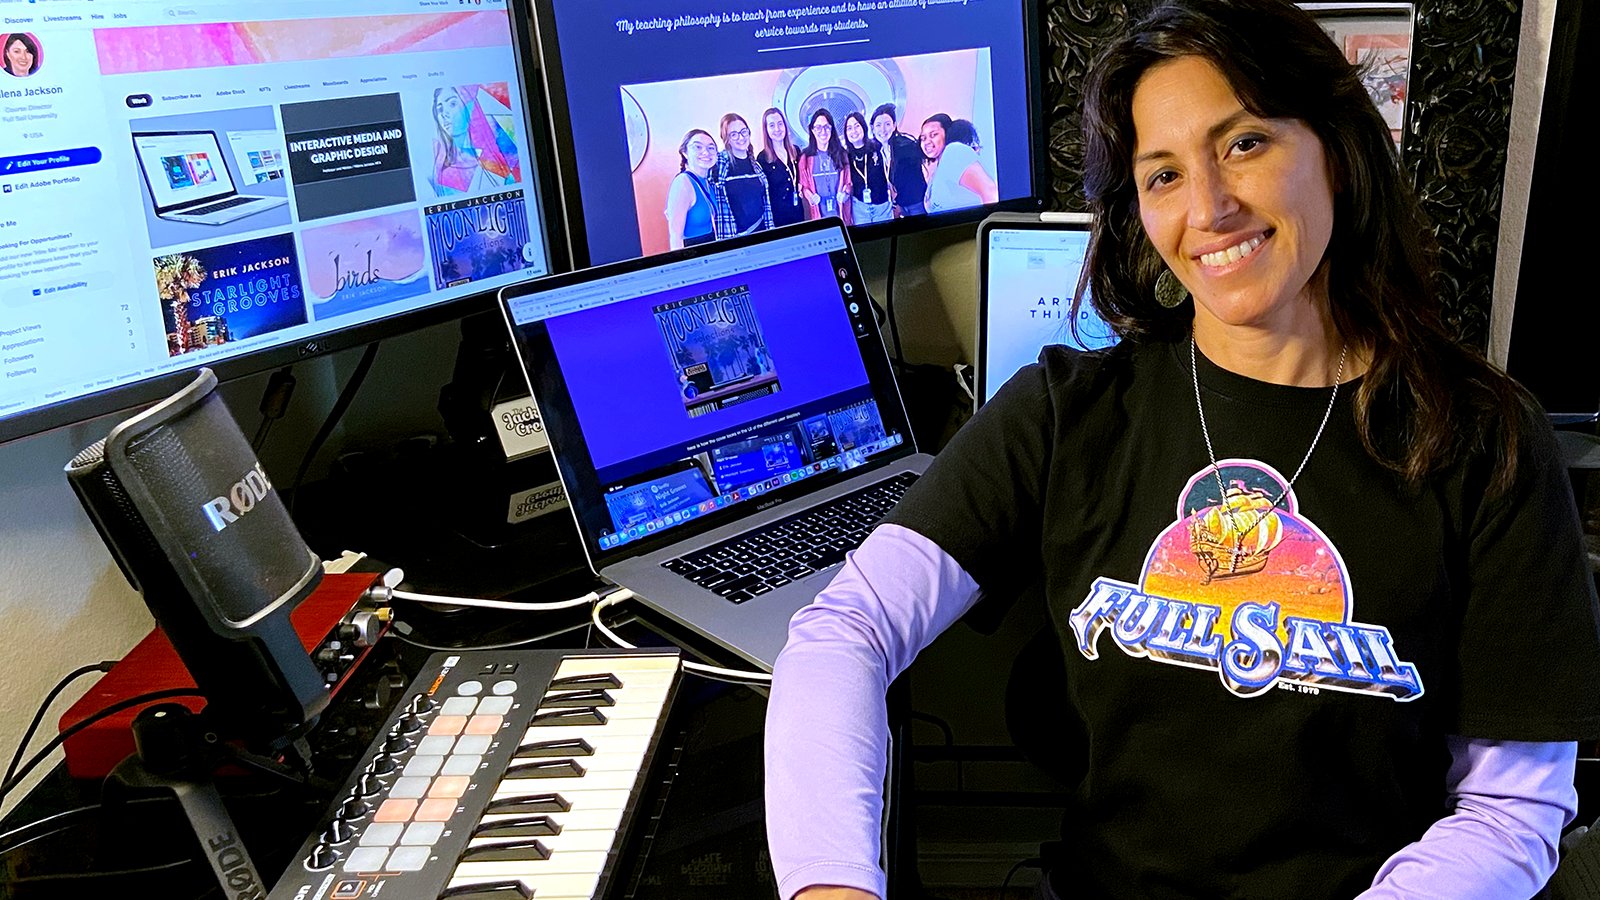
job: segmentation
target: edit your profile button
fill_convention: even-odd
[[[99,162],[103,157],[101,150],[97,147],[84,147],[71,149],[0,157],[0,176],[25,175],[49,170],[91,165]]]

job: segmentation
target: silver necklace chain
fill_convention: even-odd
[[[1277,508],[1290,491],[1314,452],[1329,420],[1337,398],[1345,364],[1348,347],[1347,343],[1342,346],[1329,402],[1306,454],[1282,491],[1267,510],[1260,513],[1252,524],[1239,535],[1241,540],[1251,532],[1266,516],[1269,511]],[[1208,455],[1217,484],[1219,504],[1226,504],[1226,493],[1204,413],[1198,376],[1196,339],[1191,332],[1191,373],[1197,410]]]

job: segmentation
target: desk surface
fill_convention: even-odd
[[[766,702],[762,691],[685,674],[664,741],[683,747],[676,766],[655,766],[650,779],[662,812],[637,859],[623,861],[637,899],[775,896],[765,845],[761,788],[761,734]],[[220,897],[219,891],[173,802],[142,802],[123,822],[113,822],[98,805],[100,784],[71,780],[62,765],[6,818],[0,830],[16,837],[0,837],[0,896],[14,899],[131,896],[140,891],[165,898]],[[410,678],[436,649],[509,644],[554,650],[591,645],[586,614],[506,614],[483,610],[445,611],[417,608],[398,617],[410,633],[391,632],[376,647],[319,722],[311,737],[318,775],[338,785],[352,772]],[[264,879],[275,880],[330,805],[333,795],[261,775],[243,774],[218,779],[226,806]],[[664,642],[638,621],[616,627],[628,639],[646,647]],[[19,828],[73,810],[84,810],[61,817],[17,837]]]

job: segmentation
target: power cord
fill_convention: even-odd
[[[35,715],[24,733],[8,766],[0,780],[0,785],[12,780],[27,748],[54,700],[72,683],[84,675],[109,672],[119,660],[104,660],[98,663],[82,666],[61,679],[47,695],[37,710]]]
[[[253,450],[259,453],[273,424],[286,414],[296,383],[290,366],[286,366],[271,375],[258,408],[263,417],[251,445]]]
[[[898,235],[891,235],[890,240],[886,279],[886,308],[894,350],[894,361],[902,365],[905,361],[894,309],[894,288],[898,240]]]
[[[720,667],[685,660],[682,664],[686,670],[712,677],[744,683],[752,681],[761,682],[769,682],[773,679],[770,673],[748,670],[739,670]],[[636,646],[620,637],[602,622],[600,615],[603,610],[623,600],[634,596],[633,592],[623,589],[608,595],[598,600],[591,609],[591,620],[596,629],[615,645],[625,649],[637,649]]]

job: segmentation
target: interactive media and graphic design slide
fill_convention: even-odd
[[[215,247],[185,251],[153,259],[154,278],[166,328],[168,355],[177,356],[278,331],[307,321],[302,284],[292,235],[284,234]]]
[[[303,221],[415,201],[406,133],[399,94],[390,93],[283,105],[281,111],[297,208]]]
[[[1154,538],[1137,585],[1101,576],[1069,617],[1079,652],[1090,661],[1113,647],[1137,659],[1216,672],[1221,688],[1241,697],[1257,696],[1273,688],[1310,693],[1326,689],[1410,702],[1425,692],[1421,676],[1385,628],[1359,622],[1357,599],[1338,549],[1300,508],[1281,473],[1256,460],[1229,459],[1195,473],[1178,499],[1175,521]]]
[[[373,217],[308,228],[301,233],[301,245],[314,319],[322,320],[426,293],[431,289],[420,217],[416,210],[406,210]]]

